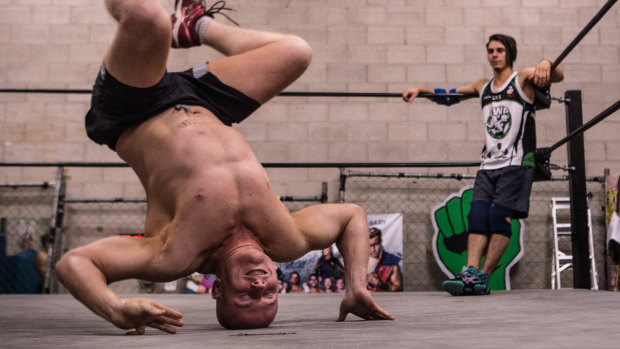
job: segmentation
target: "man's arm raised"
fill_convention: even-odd
[[[292,214],[307,245],[307,251],[321,249],[329,246],[335,241],[344,259],[346,290],[344,297],[341,303],[338,321],[344,321],[347,315],[351,313],[364,319],[371,320],[394,320],[392,316],[375,303],[367,289],[367,273],[369,254],[369,235],[366,214],[362,208],[353,204],[325,204],[310,207]]]
[[[181,313],[150,300],[138,298],[134,299],[123,299],[112,291],[106,284],[116,281],[146,274],[145,269],[153,258],[153,248],[149,246],[149,239],[132,239],[124,237],[110,237],[70,251],[62,257],[56,266],[56,272],[61,282],[71,293],[75,297],[95,313],[121,329],[134,329],[126,334],[143,334],[147,326],[171,333],[176,333],[176,329],[171,326],[183,326]]]

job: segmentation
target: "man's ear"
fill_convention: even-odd
[[[214,282],[211,292],[211,295],[213,299],[217,299],[221,297],[221,291],[220,287],[221,283],[221,279],[217,278]]]

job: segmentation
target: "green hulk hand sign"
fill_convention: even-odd
[[[453,194],[433,210],[431,217],[435,230],[433,238],[433,249],[436,261],[444,272],[450,279],[456,276],[467,263],[467,241],[468,221],[467,217],[470,211],[473,189],[471,186],[465,188],[458,194]],[[489,286],[491,290],[510,290],[510,269],[523,255],[522,246],[523,224],[521,220],[513,219],[511,224],[512,234],[510,242],[507,248],[490,278]]]

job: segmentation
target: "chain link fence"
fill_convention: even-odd
[[[436,206],[444,202],[450,195],[458,193],[465,187],[473,185],[474,180],[473,176],[445,175],[419,175],[403,172],[384,173],[376,172],[349,172],[347,174],[345,201],[358,204],[369,213],[403,213],[403,228],[404,282],[406,291],[436,291],[447,277],[435,261],[432,244],[435,229],[432,223],[431,214]],[[530,203],[530,216],[526,219],[523,241],[524,256],[511,270],[511,289],[540,289],[551,288],[553,236],[553,220],[551,210],[551,201],[553,197],[569,197],[569,188],[567,179],[534,183]],[[606,234],[604,208],[605,202],[605,192],[602,182],[591,180],[587,182],[588,203],[592,213],[592,224],[599,289],[606,289],[605,272],[605,248]],[[561,275],[561,287],[573,288],[572,271],[564,271]],[[570,239],[565,239],[561,242],[560,251],[571,251]],[[570,217],[563,216],[561,212],[558,221],[570,222]]]
[[[362,172],[341,170],[341,201],[358,204],[370,214],[403,213],[404,291],[437,291],[446,276],[435,261],[432,246],[432,237],[435,232],[431,219],[432,210],[450,195],[457,193],[464,187],[473,185],[473,176],[463,175],[417,175],[412,172]],[[68,199],[63,201],[62,239],[56,239],[56,259],[69,250],[109,236],[126,235],[130,238],[142,233],[147,203],[142,199],[128,200]],[[553,246],[553,221],[551,211],[551,198],[556,197],[569,197],[569,189],[567,179],[534,183],[531,197],[530,216],[525,221],[523,257],[511,270],[511,289],[543,289],[551,287],[552,250]],[[42,236],[49,233],[56,213],[57,191],[54,185],[0,185],[0,216],[5,222],[6,254],[11,255],[19,252],[19,236],[24,227],[33,231],[33,249],[46,250],[39,242]],[[587,181],[588,201],[592,214],[592,224],[599,289],[606,289],[605,250],[606,231],[604,210],[605,192],[602,182],[592,180]],[[184,293],[186,279],[168,285],[130,280],[115,283],[110,286],[116,293],[152,293],[171,292]],[[293,200],[283,202],[292,212],[317,203],[311,199],[297,201]],[[562,275],[562,287],[573,287],[572,272],[565,271]],[[56,282],[51,291],[61,293],[67,292]],[[562,251],[571,251],[570,241],[563,241]]]
[[[49,279],[47,271],[49,267],[48,258],[50,245],[49,240],[57,194],[55,185],[48,183],[38,184],[18,184],[0,185],[0,293],[23,293],[42,292]]]

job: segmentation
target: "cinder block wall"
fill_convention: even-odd
[[[294,33],[306,39],[314,49],[314,60],[307,72],[287,90],[296,91],[401,92],[410,86],[455,87],[491,74],[483,46],[489,35],[498,31],[512,35],[518,40],[519,53],[515,68],[533,66],[542,58],[555,59],[606,1],[600,0],[465,0],[461,1],[421,0],[231,0],[227,3],[238,11],[231,15],[245,27]],[[381,162],[476,161],[481,148],[482,132],[477,101],[471,100],[449,108],[422,99],[408,105],[397,98],[359,98],[277,97],[237,128],[245,134],[262,162]],[[107,13],[101,0],[0,0],[0,88],[20,88],[89,89],[115,30],[115,23]],[[0,98],[0,162],[119,161],[115,153],[88,140],[83,130],[83,117],[89,105],[89,95],[1,93]],[[565,90],[582,89],[585,122],[618,100],[620,85],[620,16],[616,5],[562,63],[566,79],[552,89],[553,96],[562,97]],[[76,183],[70,187],[70,196],[141,196],[141,189],[131,171],[89,169],[68,169]],[[615,114],[586,133],[587,176],[600,176],[605,168],[620,172],[620,121]],[[307,195],[317,193],[317,183],[329,177],[331,198],[335,198],[336,188],[332,188],[337,174],[335,170],[306,170],[294,172],[293,185],[275,183],[279,195]],[[551,109],[538,112],[538,146],[548,146],[565,136],[564,105],[554,102]],[[210,48],[202,47],[188,50],[175,50],[170,54],[169,70],[181,70],[203,60],[213,60],[222,56]],[[1,168],[0,181],[18,182],[54,176],[53,169],[25,169]],[[566,164],[566,150],[563,146],[553,153],[552,162]],[[173,0],[164,0],[163,5],[172,11]]]
[[[287,91],[379,92],[398,93],[411,86],[453,88],[492,74],[486,59],[485,44],[489,35],[499,32],[515,36],[519,50],[515,69],[536,65],[541,58],[555,59],[606,1],[596,0],[228,0],[228,5],[238,10],[231,15],[244,27],[294,33],[306,39],[313,48],[313,61],[307,72]],[[478,100],[470,100],[448,108],[422,99],[408,105],[397,98],[276,97],[236,128],[246,136],[261,162],[416,162],[477,161],[483,137]],[[116,26],[106,11],[102,0],[0,0],[0,88],[90,89]],[[120,162],[115,153],[86,139],[82,118],[89,107],[89,96],[84,94],[0,93],[0,162]],[[563,97],[566,90],[582,90],[584,123],[615,102],[620,95],[620,14],[617,4],[569,55],[562,64],[566,79],[552,88],[552,96]],[[131,169],[67,168],[68,198],[141,197],[145,194]],[[620,173],[620,119],[617,112],[585,134],[587,176],[601,176],[605,167]],[[328,181],[330,201],[336,201],[338,192],[338,171],[334,169],[268,169],[277,195],[303,196],[320,194],[320,182]],[[537,118],[539,146],[549,146],[566,135],[564,105],[554,102],[549,110],[539,111]],[[171,51],[168,70],[183,70],[201,61],[221,58],[220,54],[207,47]],[[55,168],[0,167],[0,182],[26,182],[55,179]],[[553,152],[552,163],[566,165],[566,146]],[[163,5],[172,11],[173,0],[162,0]]]

